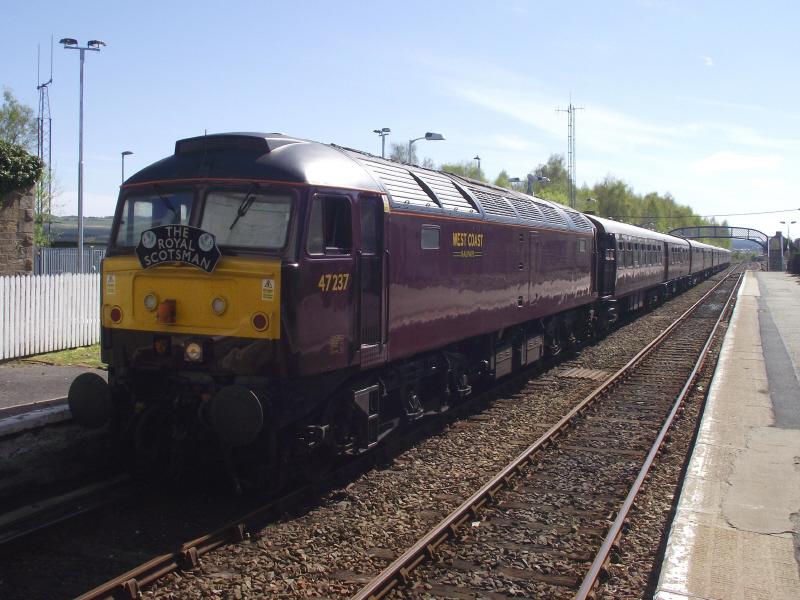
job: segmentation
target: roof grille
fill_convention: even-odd
[[[547,223],[556,227],[568,227],[566,219],[558,209],[547,203],[535,200],[533,201],[543,214]]]
[[[593,227],[587,218],[581,213],[574,211],[570,211],[565,211],[574,225],[575,229],[583,231],[592,231]]]
[[[466,186],[469,190],[477,199],[483,208],[484,212],[488,215],[508,217],[513,218],[517,216],[513,208],[504,196],[496,192],[471,186]]]
[[[437,172],[426,170],[415,170],[414,174],[426,183],[437,197],[443,208],[456,211],[463,211],[466,213],[478,213],[477,209],[460,193],[453,182],[448,177]]]
[[[405,166],[394,164],[387,161],[378,161],[359,156],[358,159],[366,166],[379,182],[383,184],[391,196],[394,204],[405,204],[423,207],[439,207],[438,202],[429,196]]]
[[[506,199],[510,201],[515,207],[521,218],[538,222],[539,223],[545,223],[546,221],[538,207],[529,199],[516,196],[507,196]]]

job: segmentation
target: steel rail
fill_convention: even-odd
[[[629,513],[632,508],[636,498],[660,451],[675,418],[682,408],[684,400],[691,390],[699,372],[703,368],[706,358],[721,324],[726,316],[744,275],[740,273],[727,300],[725,305],[708,337],[694,366],[681,391],[677,397],[667,418],[651,448],[641,469],[600,548],[575,597],[576,600],[585,600],[592,597],[594,588],[606,568],[612,550],[618,546]]]
[[[407,582],[412,571],[427,559],[433,559],[439,546],[455,535],[460,526],[476,517],[479,510],[493,499],[502,488],[507,487],[521,471],[526,462],[534,462],[537,453],[548,448],[587,411],[599,397],[629,375],[630,371],[659,346],[727,280],[728,274],[639,352],[627,363],[597,388],[490,480],[411,547],[356,593],[350,600],[381,599],[398,586]]]
[[[0,545],[4,544],[37,531],[113,503],[132,489],[132,479],[127,475],[118,475],[107,480],[93,483],[69,492],[47,499],[35,502],[0,515]]]
[[[250,512],[229,522],[216,530],[181,544],[177,550],[154,557],[146,562],[110,580],[79,596],[77,600],[90,600],[112,598],[124,598],[132,600],[138,598],[141,589],[167,574],[178,569],[189,569],[197,566],[202,555],[228,543],[245,540],[247,533],[248,523],[264,518],[273,513],[306,497],[315,487],[310,485],[305,485]]]

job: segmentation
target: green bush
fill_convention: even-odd
[[[0,196],[13,191],[26,191],[38,181],[42,174],[43,165],[39,158],[28,153],[20,146],[0,140]]]

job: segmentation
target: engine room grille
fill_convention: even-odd
[[[530,200],[526,198],[522,198],[515,196],[508,196],[505,198],[514,205],[521,218],[534,221],[540,223],[545,223],[546,221],[538,207]]]
[[[430,171],[415,170],[414,174],[426,183],[431,189],[437,197],[443,208],[450,210],[462,211],[466,213],[478,214],[477,209],[466,199],[462,195],[451,180],[442,174]]]
[[[373,161],[362,157],[358,158],[386,188],[390,194],[394,203],[399,204],[407,204],[422,207],[439,207],[438,202],[429,196],[414,178],[406,167],[385,162]]]
[[[548,224],[564,228],[568,227],[566,220],[559,210],[552,206],[544,202],[538,201],[533,201],[542,212]]]
[[[593,229],[592,225],[584,215],[578,212],[566,210],[566,212],[576,229],[583,231],[592,231]]]
[[[496,216],[510,217],[513,218],[517,216],[514,210],[504,196],[498,193],[470,186],[466,186],[470,191],[478,200],[482,206],[486,214]]]

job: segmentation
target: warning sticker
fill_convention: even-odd
[[[273,278],[268,278],[266,279],[262,279],[261,290],[261,295],[262,301],[274,301],[275,281]]]
[[[108,274],[106,278],[106,282],[105,293],[108,295],[112,295],[116,293],[116,278],[114,274]]]

